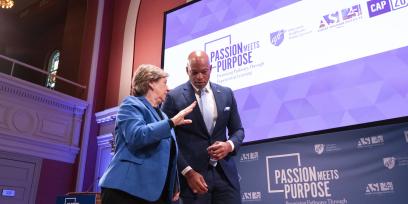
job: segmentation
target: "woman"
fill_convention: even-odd
[[[141,204],[147,203],[162,204],[169,203],[178,199],[179,192],[176,162],[178,154],[178,149],[173,129],[174,126],[190,124],[192,121],[183,118],[192,111],[196,104],[196,101],[170,119],[159,109],[159,105],[164,101],[169,90],[167,86],[167,80],[168,74],[161,69],[153,65],[139,65],[132,82],[132,95],[125,98],[119,108],[116,120],[115,133],[116,150],[111,162],[105,173],[101,178],[100,183],[102,190],[102,204]]]

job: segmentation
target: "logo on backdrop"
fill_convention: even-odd
[[[262,199],[262,193],[260,192],[244,192],[241,194],[241,198],[243,202],[252,201],[261,201]]]
[[[408,131],[404,131],[405,139],[408,144]]]
[[[246,162],[257,161],[259,158],[258,152],[251,152],[247,153],[242,153],[240,157],[240,162]]]
[[[365,137],[359,138],[359,140],[357,144],[357,147],[360,148],[371,147],[381,145],[385,144],[384,143],[384,139],[382,135],[378,135],[378,136]]]
[[[387,157],[383,158],[383,162],[384,166],[388,168],[389,169],[393,169],[395,167],[404,167],[408,166],[408,157],[395,157],[391,156],[393,157]]]
[[[408,1],[402,0],[398,0],[394,1],[390,0],[372,0],[367,2],[367,6],[370,19],[372,17],[373,17],[387,13],[398,9],[403,8],[408,6]]]
[[[234,42],[232,36],[233,35],[227,35],[210,41],[204,44],[204,49],[209,55],[211,65],[213,70],[211,74],[213,80],[217,83],[224,85],[230,81],[244,80],[258,70],[264,66],[264,61],[256,61],[256,49],[260,48],[260,41],[256,40],[247,42],[240,41]]]
[[[286,29],[283,29],[270,33],[270,43],[273,45],[277,47],[281,45],[285,39],[285,38],[289,40],[295,39],[300,37],[305,36],[312,33],[313,31],[314,30],[303,25],[300,25]]]
[[[393,193],[394,191],[394,187],[392,182],[390,181],[386,182],[371,183],[367,184],[365,192],[366,195],[380,194],[387,193]]]
[[[320,155],[321,154],[323,153],[324,149],[324,144],[315,144],[314,147],[316,153]]]
[[[226,36],[222,37],[212,41],[205,43],[205,51],[210,55],[210,61],[217,73],[235,69],[239,67],[253,63],[253,51],[261,46],[259,41],[249,42],[232,42],[232,38],[231,34]]]
[[[389,169],[393,169],[395,166],[396,162],[396,158],[394,157],[385,157],[387,158],[383,158],[383,160],[384,166],[388,168]]]
[[[319,153],[319,155],[324,153],[325,152],[332,152],[339,151],[342,149],[340,148],[335,144],[315,144],[314,146],[314,150],[318,155]]]
[[[347,23],[349,23],[353,21],[362,19],[362,13],[361,6],[358,4],[350,7],[335,11],[336,12],[330,13],[325,15],[321,18],[318,31],[323,31],[329,29],[329,28],[340,27],[344,26]]]
[[[267,176],[268,186],[268,192],[274,194],[281,194],[288,204],[288,201],[293,200],[307,199],[307,203],[313,203],[314,201],[309,199],[325,198],[334,202],[339,200],[333,200],[333,190],[330,185],[332,181],[340,179],[340,171],[337,169],[320,169],[314,165],[306,166],[301,165],[300,153],[290,153],[292,154],[272,155],[266,157]],[[316,146],[319,152],[323,149],[321,144],[320,144]],[[289,166],[295,166],[293,167],[287,167]]]
[[[284,30],[280,30],[272,33],[270,33],[270,41],[272,45],[277,46],[278,46],[283,42],[284,38],[285,35],[284,35],[286,31]]]

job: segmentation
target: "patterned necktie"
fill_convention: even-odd
[[[209,93],[207,89],[205,88],[203,88],[200,92],[200,102],[201,112],[207,129],[210,134],[212,133],[213,127],[213,109],[212,111],[209,105]]]

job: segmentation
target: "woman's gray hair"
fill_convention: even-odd
[[[146,94],[148,92],[149,88],[149,83],[158,81],[159,79],[163,78],[168,77],[168,74],[158,67],[150,64],[141,64],[138,68],[135,73],[132,81],[132,85],[131,94],[135,96],[142,96]]]

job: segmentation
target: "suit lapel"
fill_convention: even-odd
[[[184,83],[183,91],[183,95],[188,105],[189,104],[190,104],[197,100],[196,99],[194,90],[192,86],[188,81],[185,85]],[[193,111],[194,112],[196,111],[196,107]]]
[[[214,98],[216,103],[217,113],[217,118],[213,132],[217,132],[216,131],[217,126],[221,123],[220,122],[223,112],[224,104],[222,93],[218,86],[212,83],[210,83],[212,91],[213,91]]]
[[[184,90],[183,94],[187,103],[186,105],[188,106],[189,105],[195,101],[197,101],[198,102],[195,96],[195,92],[190,82],[186,82],[184,86]],[[205,125],[205,123],[202,115],[200,109],[199,105],[197,104],[195,108],[193,110],[191,114],[195,117],[191,119],[193,120],[193,124],[195,120],[199,126],[202,128],[203,132],[208,133],[205,135],[209,135],[209,134]]]
[[[161,120],[157,112],[147,100],[145,97],[139,97],[140,101],[144,102],[143,103],[148,109],[154,117],[157,120],[155,121],[159,121]]]

